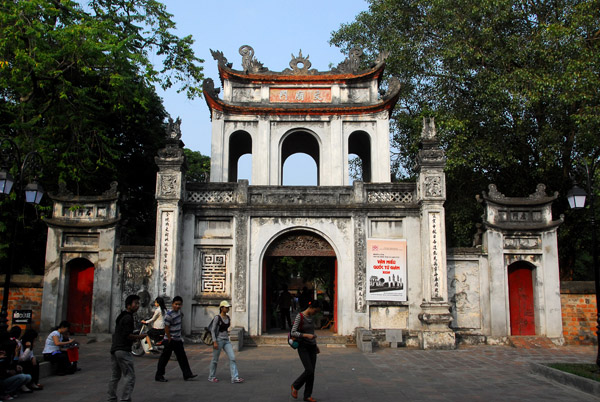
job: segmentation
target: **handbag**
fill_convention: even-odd
[[[201,337],[202,342],[207,345],[212,345],[213,343],[212,335],[210,330],[209,327],[205,327],[204,332]]]

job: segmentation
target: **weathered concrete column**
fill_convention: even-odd
[[[178,290],[176,281],[180,263],[179,246],[182,226],[182,205],[185,192],[185,183],[184,176],[185,170],[183,148],[184,144],[181,140],[180,122],[179,118],[174,122],[170,118],[167,132],[166,147],[158,151],[158,157],[154,158],[158,167],[156,191],[157,209],[157,218],[155,248],[155,265],[157,281],[155,294],[171,298],[175,296]]]
[[[448,327],[452,319],[449,309],[447,283],[445,221],[445,212],[443,204],[446,197],[445,174],[444,175],[445,159],[444,151],[440,149],[433,119],[424,119],[421,144],[422,148],[419,152],[417,161],[419,177],[417,183],[417,195],[421,211],[421,245],[423,301],[420,306],[422,311],[419,315],[423,328],[419,335],[420,347],[424,349],[449,349],[455,347],[455,333]]]

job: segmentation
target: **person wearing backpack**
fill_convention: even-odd
[[[297,400],[299,390],[305,385],[303,401],[316,402],[312,395],[317,357],[319,350],[317,346],[313,316],[320,311],[321,305],[318,300],[313,300],[308,303],[307,308],[296,316],[290,335],[298,340],[298,354],[305,370],[294,382],[291,387],[291,396]]]
[[[231,322],[230,318],[227,314],[231,306],[228,301],[224,300],[219,304],[219,314],[214,317],[209,326],[213,341],[213,356],[210,364],[208,381],[214,383],[219,381],[216,377],[217,364],[221,350],[224,349],[229,358],[230,371],[231,377],[231,383],[243,383],[244,379],[239,376],[233,348],[230,342],[228,330]]]

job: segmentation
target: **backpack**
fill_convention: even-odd
[[[288,334],[288,343],[293,349],[297,349],[299,345],[299,339],[291,335],[291,328]],[[300,317],[300,322],[298,328],[298,332],[302,329],[304,317],[302,313],[299,313]]]
[[[210,326],[212,326],[212,320],[208,327],[205,327],[205,328],[204,332],[201,337],[202,342],[207,345],[212,345],[214,342],[213,338],[212,340],[212,335],[210,330]],[[222,322],[220,315],[217,315],[219,322]]]

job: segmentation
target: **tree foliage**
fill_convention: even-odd
[[[194,55],[191,36],[181,38],[173,34],[175,25],[164,4],[153,0],[90,0],[85,6],[70,0],[0,0],[0,133],[13,139],[23,151],[37,150],[43,157],[44,169],[41,181],[47,191],[56,190],[59,182],[64,182],[70,190],[82,195],[98,194],[108,189],[111,181],[118,181],[123,200],[121,207],[126,239],[153,245],[153,230],[148,230],[154,221],[153,199],[156,169],[154,163],[156,152],[162,145],[167,114],[155,89],[156,84],[165,89],[175,85],[190,98],[199,97],[202,74],[201,60]],[[41,240],[37,246],[43,251],[44,247]],[[42,224],[37,230],[46,232]]]
[[[597,130],[600,125],[600,42],[600,0],[549,1],[509,0],[370,0],[369,10],[358,15],[353,23],[342,25],[330,42],[347,50],[354,46],[363,47],[369,56],[388,50],[387,75],[397,76],[403,84],[400,101],[393,115],[392,143],[397,152],[392,163],[399,176],[412,176],[423,116],[434,116],[448,160],[447,169],[448,190],[447,213],[449,245],[469,246],[481,213],[472,198],[492,183],[509,196],[524,196],[534,191],[537,183],[545,183],[550,191],[559,191],[563,198],[572,184],[570,175],[580,175],[573,167],[582,158],[595,167],[600,159],[600,143]],[[573,232],[573,213],[567,212],[566,224],[561,228],[560,239],[561,246],[571,241],[562,234]],[[563,253],[568,247],[562,247],[561,256],[564,267],[573,265],[574,253]],[[565,212],[566,202],[559,200],[555,206],[555,215]]]
[[[210,157],[203,155],[199,152],[184,148],[184,154],[187,168],[186,173],[186,178],[187,182],[207,182],[210,175]]]

